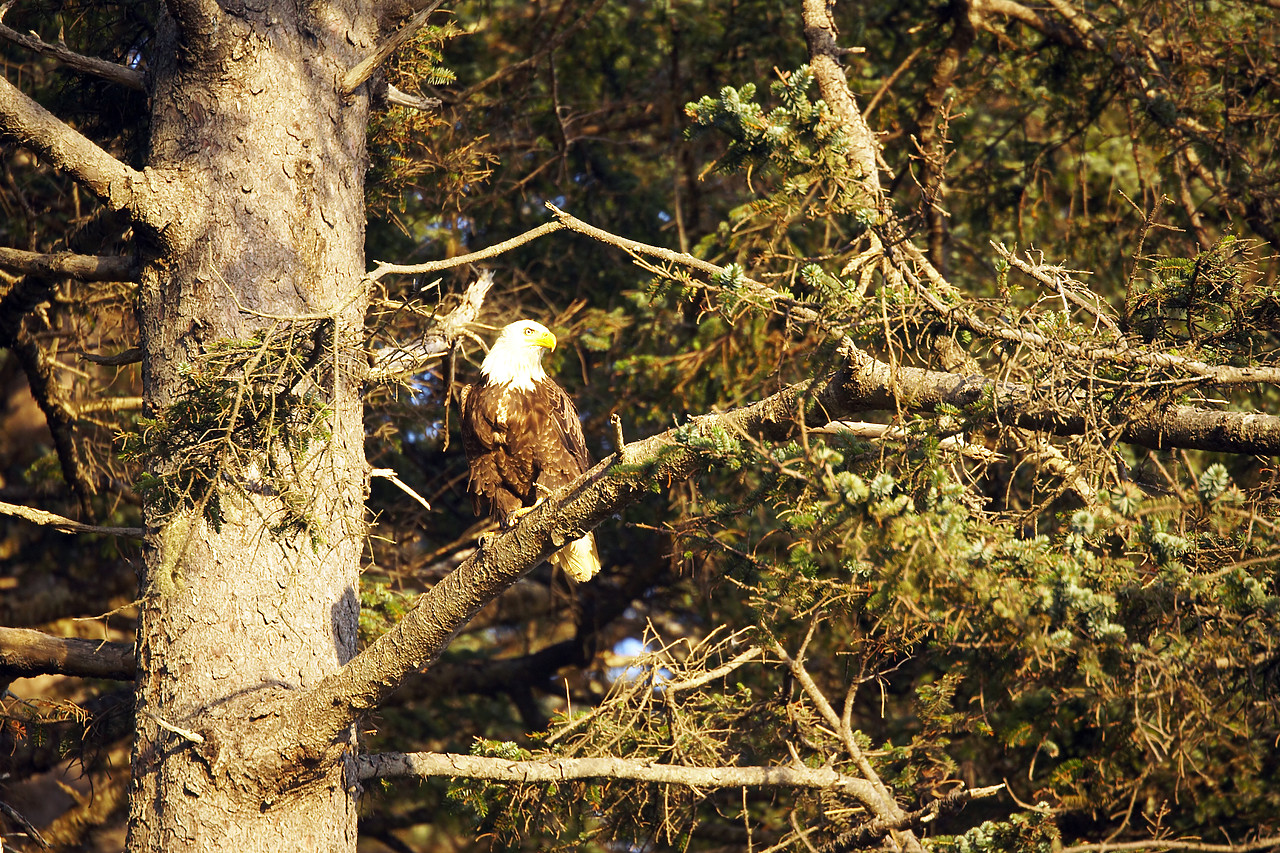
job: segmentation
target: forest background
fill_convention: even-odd
[[[408,39],[342,96],[369,105],[349,131],[350,161],[320,161],[315,185],[345,180],[356,198],[337,217],[301,190],[278,206],[317,211],[362,265],[324,318],[253,299],[252,269],[198,261],[219,314],[179,333],[185,361],[155,351],[167,271],[188,262],[163,227],[72,160],[6,89],[0,235],[0,687],[0,827],[13,850],[187,849],[147,824],[199,776],[273,810],[267,787],[314,792],[315,779],[227,769],[206,748],[234,723],[147,692],[172,674],[138,626],[164,624],[194,539],[253,579],[258,551],[225,551],[226,529],[282,543],[280,565],[330,551],[360,574],[316,591],[320,616],[291,621],[292,599],[261,612],[260,628],[314,649],[335,640],[311,623],[348,620],[337,657],[287,690],[331,690],[354,652],[426,612],[418,594],[472,588],[471,612],[428,655],[365,680],[314,762],[363,785],[329,783],[345,849],[1036,850],[1251,850],[1280,845],[1276,425],[1280,96],[1275,1],[1020,4],[1010,0],[845,4],[716,0],[504,2],[385,6],[347,42],[346,69],[402,24]],[[31,2],[6,4],[0,33],[7,80],[137,173],[166,151],[157,120],[168,66],[202,67],[191,10],[257,27],[324,19],[314,8],[264,4]],[[600,468],[586,487],[499,540],[471,513],[453,400],[502,323],[528,316],[561,338],[547,368],[575,397]],[[594,525],[606,570],[576,587],[538,561],[561,533]],[[315,449],[360,444],[369,474],[319,509],[312,501]],[[186,761],[178,783],[140,782],[150,742]],[[513,772],[555,761],[559,775],[523,785]],[[271,658],[273,646],[242,637],[237,656]],[[244,58],[231,50],[212,59],[229,78]],[[207,148],[235,148],[235,132],[219,126]],[[346,109],[339,98],[302,105],[322,116]],[[331,251],[298,236],[294,260]],[[253,230],[216,245],[253,248]],[[300,766],[319,753],[278,751]]]

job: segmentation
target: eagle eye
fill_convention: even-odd
[[[527,336],[532,335],[534,331],[531,327],[526,327],[523,333]]]

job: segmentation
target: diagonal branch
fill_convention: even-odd
[[[67,403],[63,387],[54,373],[54,362],[25,330],[20,329],[12,339],[0,333],[0,346],[9,348],[24,371],[31,394],[44,415],[53,440],[64,479],[75,494],[86,516],[91,512],[90,497],[94,490],[73,438],[75,417]]]
[[[87,639],[57,637],[38,631],[21,628],[0,627],[0,684],[15,678],[22,678],[45,674],[58,674],[81,677],[130,680],[135,676],[136,652],[134,643],[96,641]]]
[[[56,167],[72,176],[113,210],[127,211],[135,222],[147,225],[158,232],[184,212],[187,216],[200,209],[194,194],[190,191],[162,194],[151,190],[152,180],[176,185],[181,179],[175,174],[147,169],[140,172],[123,163],[48,111],[0,75],[0,138],[7,138],[39,154]]]
[[[31,34],[21,33],[2,23],[4,15],[12,5],[13,0],[0,5],[0,38],[38,54],[56,59],[64,65],[77,71],[93,75],[133,90],[146,91],[145,75],[136,69],[98,58],[81,55],[72,51],[63,44],[50,44]]]
[[[840,733],[842,743],[867,782],[872,796],[862,801],[877,814],[878,819],[887,823],[900,821],[906,816],[857,743],[848,718],[842,721],[808,672],[799,656],[793,657],[775,640],[774,651],[786,665],[820,714],[832,730]],[[919,850],[919,844],[912,839],[907,845],[910,849]],[[851,707],[852,701],[846,701],[846,708]]]
[[[369,79],[378,67],[399,47],[419,32],[434,11],[442,4],[443,0],[433,0],[430,4],[418,12],[392,35],[386,39],[367,57],[346,73],[341,82],[341,91],[345,94],[349,94]]]

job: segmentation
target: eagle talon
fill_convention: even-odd
[[[534,510],[543,502],[544,498],[539,498],[533,506],[519,508],[513,511],[504,523],[504,529],[514,528],[520,519]]]

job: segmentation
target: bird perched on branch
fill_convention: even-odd
[[[461,396],[461,432],[470,467],[469,491],[475,513],[489,515],[505,528],[551,493],[573,481],[592,466],[575,406],[562,388],[545,374],[541,361],[543,354],[556,346],[556,337],[544,326],[534,321],[524,320],[504,326],[481,366],[482,382],[464,387]],[[593,535],[589,533],[558,550],[548,560],[579,582],[591,579],[601,568]]]

